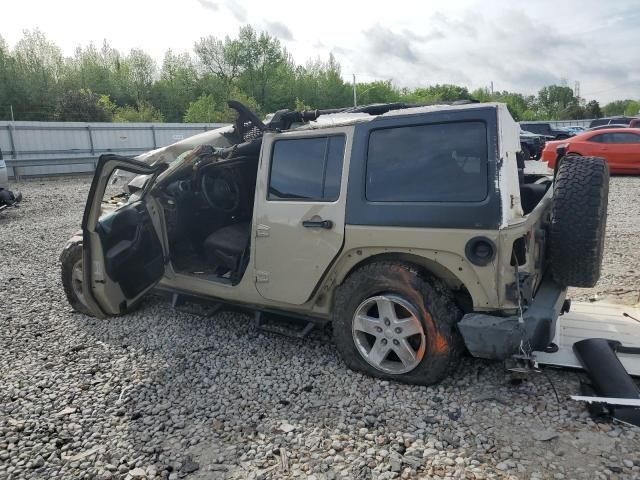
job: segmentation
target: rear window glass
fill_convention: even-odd
[[[488,153],[486,124],[478,121],[433,124],[374,130],[369,138],[366,172],[366,197],[368,201],[391,202],[475,202],[484,200],[488,193]]]

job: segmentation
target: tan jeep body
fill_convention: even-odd
[[[532,319],[521,316],[520,288],[528,290],[527,302],[534,304],[545,278],[545,226],[549,220],[553,189],[550,184],[534,207],[525,212],[522,206],[516,154],[520,149],[519,128],[504,104],[492,104],[423,107],[392,111],[381,115],[343,114],[326,115],[292,130],[264,132],[257,171],[252,213],[249,261],[241,278],[234,284],[176,270],[172,264],[164,201],[156,192],[160,184],[191,161],[189,152],[201,145],[228,147],[233,144],[226,135],[233,127],[207,132],[137,157],[133,163],[141,167],[130,168],[119,159],[102,159],[93,184],[84,219],[84,266],[84,287],[87,307],[99,317],[120,314],[153,287],[269,311],[278,311],[327,320],[332,318],[335,292],[351,274],[363,265],[380,260],[392,260],[408,263],[442,281],[463,300],[464,322],[490,319],[486,332],[507,318],[509,335]],[[489,198],[470,206],[463,204],[368,202],[363,192],[366,167],[366,140],[372,130],[409,125],[454,123],[460,121],[484,122],[487,129]],[[142,197],[163,251],[163,274],[132,298],[105,271],[105,254],[98,227],[105,207],[100,200],[114,169],[128,170],[144,179],[144,189],[137,190],[128,198],[128,204]],[[269,200],[270,160],[275,143],[284,139],[298,139],[344,135],[345,143],[338,199],[334,201]],[[553,285],[548,290],[541,313],[533,321],[531,329],[539,328],[541,314],[549,330],[564,301],[565,290]],[[475,335],[461,328],[469,349],[477,356],[503,358],[513,349],[514,338],[503,349],[493,343],[477,345],[466,337]],[[494,247],[486,263],[470,261],[469,250],[476,238],[488,243]],[[302,221],[331,220],[331,228],[302,228]],[[538,343],[548,343],[551,339],[546,332]],[[171,165],[162,171],[156,167],[163,164]],[[524,280],[516,284],[516,273]]]

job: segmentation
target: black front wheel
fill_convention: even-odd
[[[74,311],[88,315],[92,315],[85,303],[83,291],[83,248],[80,242],[66,246],[60,257],[61,265],[61,273],[63,288],[69,303]]]

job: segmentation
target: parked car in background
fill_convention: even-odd
[[[589,126],[589,128],[606,125],[619,125],[621,124],[628,125],[634,122],[634,126],[637,126],[640,122],[640,118],[635,117],[621,116],[614,116],[612,117],[605,117],[597,119],[592,120]]]
[[[567,156],[601,157],[606,159],[611,173],[630,174],[640,174],[640,128],[612,128],[609,129],[590,131],[563,141],[553,141],[546,144],[541,160],[548,162],[550,168],[555,168],[557,149],[561,146],[565,147]]]
[[[10,206],[15,206],[21,201],[22,197],[20,192],[15,193],[9,190],[8,180],[8,176],[6,164],[3,158],[2,151],[0,149],[0,212]]]
[[[550,122],[542,122],[537,121],[533,122],[520,122],[521,129],[530,132],[537,134],[553,137],[553,139],[561,139],[568,138],[574,135],[572,131],[565,129],[567,128],[553,126]]]
[[[522,130],[520,132],[520,137],[521,151],[525,160],[535,159],[534,160],[539,159],[545,144],[547,137]]]
[[[587,131],[593,131],[606,129],[615,128],[628,128],[629,126],[630,125],[622,124],[610,124],[608,125],[601,125],[589,128]]]
[[[576,135],[582,133],[587,130],[587,128],[582,126],[569,126],[565,127],[562,127],[572,132]]]

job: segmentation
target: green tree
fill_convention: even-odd
[[[327,62],[318,59],[307,62],[306,66],[299,66],[295,67],[290,83],[292,84],[291,89],[296,97],[313,108],[333,108],[346,107],[352,105],[352,87],[342,79],[340,65],[331,53]]]
[[[436,103],[441,101],[450,102],[460,100],[469,100],[472,98],[467,88],[450,84],[438,84],[424,88],[417,88],[412,92],[405,96],[405,100],[417,103]]]
[[[0,37],[0,120],[6,119],[10,119],[10,105],[14,98],[13,90],[12,86],[13,84],[12,65],[11,64],[12,60],[7,45],[1,35]]]
[[[167,120],[171,122],[180,122],[190,102],[197,97],[198,85],[198,74],[191,58],[187,53],[176,55],[169,49],[165,55],[159,78],[152,86],[150,96],[152,103],[157,106]]]
[[[390,80],[385,81],[377,81],[366,83],[358,83],[356,86],[357,100],[359,105],[363,105],[375,103],[389,103],[398,102],[401,97],[400,91],[395,87],[393,85]]]
[[[640,116],[640,101],[630,101],[626,106],[624,111],[624,115],[631,116]]]
[[[250,26],[245,26],[240,29],[238,40],[239,44],[241,72],[238,77],[237,86],[249,96],[255,98],[257,102],[268,110],[275,110],[282,107],[284,102],[293,103],[293,99],[289,97],[289,93],[284,86],[286,78],[285,77],[293,73],[292,61],[286,50],[282,48],[279,40],[265,32],[259,33]]]
[[[126,59],[126,63],[128,68],[129,80],[135,98],[138,102],[148,99],[150,90],[156,71],[156,65],[151,56],[140,49],[132,49]]]
[[[217,104],[213,94],[203,94],[196,100],[190,103],[185,112],[183,120],[186,123],[207,123],[218,122],[221,106]]]
[[[184,115],[183,122],[190,123],[229,122],[234,120],[236,113],[228,107],[227,100],[231,99],[239,101],[248,107],[259,116],[262,114],[259,106],[255,100],[237,89],[232,89],[228,98],[221,101],[211,94],[203,94],[196,100],[190,103]]]
[[[148,102],[140,101],[135,106],[127,105],[123,107],[117,107],[114,112],[113,119],[114,122],[163,122],[164,118],[161,112]]]
[[[232,39],[227,35],[223,41],[212,36],[208,36],[200,39],[194,46],[194,51],[198,60],[202,70],[222,80],[228,88],[238,77],[242,68],[242,46],[238,39]]]
[[[577,107],[579,106],[578,100],[574,95],[573,90],[568,86],[550,85],[543,88],[539,91],[536,104],[537,116],[541,119],[564,119],[571,118],[571,115],[578,113]]]
[[[334,108],[352,106],[352,85],[343,79],[340,65],[331,54],[326,60],[318,58],[298,66],[277,38],[244,25],[235,36],[222,39],[211,36],[201,38],[194,46],[194,56],[167,51],[159,73],[153,60],[145,51],[134,49],[125,56],[106,42],[98,47],[91,44],[78,48],[70,58],[64,58],[59,49],[38,30],[24,32],[23,37],[11,51],[0,36],[0,118],[10,118],[9,105],[13,105],[15,116],[18,120],[91,119],[111,118],[127,121],[148,121],[162,119],[170,121],[231,121],[235,114],[225,106],[228,99],[237,99],[248,104],[260,114],[286,108]],[[472,99],[505,103],[515,120],[591,118],[603,115],[638,115],[640,102],[630,99],[612,102],[601,108],[597,102],[577,99],[569,87],[554,85],[544,86],[536,97],[508,91],[491,93],[488,89],[477,89],[471,94],[465,86],[446,84],[426,85],[413,89],[397,87],[387,80],[356,84],[359,104],[402,101],[420,103],[433,103]]]
[[[605,105],[602,109],[604,116],[616,116],[623,115],[628,106],[634,102],[633,100],[629,99],[619,100],[611,102]]]
[[[100,96],[86,89],[80,89],[78,90],[71,90],[64,93],[57,108],[55,119],[59,121],[107,122],[111,121],[112,117],[112,113],[101,100]]]
[[[483,102],[498,102],[505,103],[512,116],[516,121],[529,120],[535,119],[535,111],[532,109],[535,104],[535,97],[531,96],[527,96],[517,93],[505,91],[491,93],[488,88],[476,89],[471,93],[471,97],[476,100]]]
[[[50,120],[54,117],[58,100],[61,95],[61,86],[60,81],[64,71],[64,65],[62,53],[58,47],[47,40],[45,35],[38,29],[31,31],[24,31],[22,39],[18,41],[12,53],[13,87],[13,97],[11,101],[17,118],[24,120]]]
[[[599,118],[603,116],[599,103],[595,99],[586,103],[585,108],[585,118]]]

